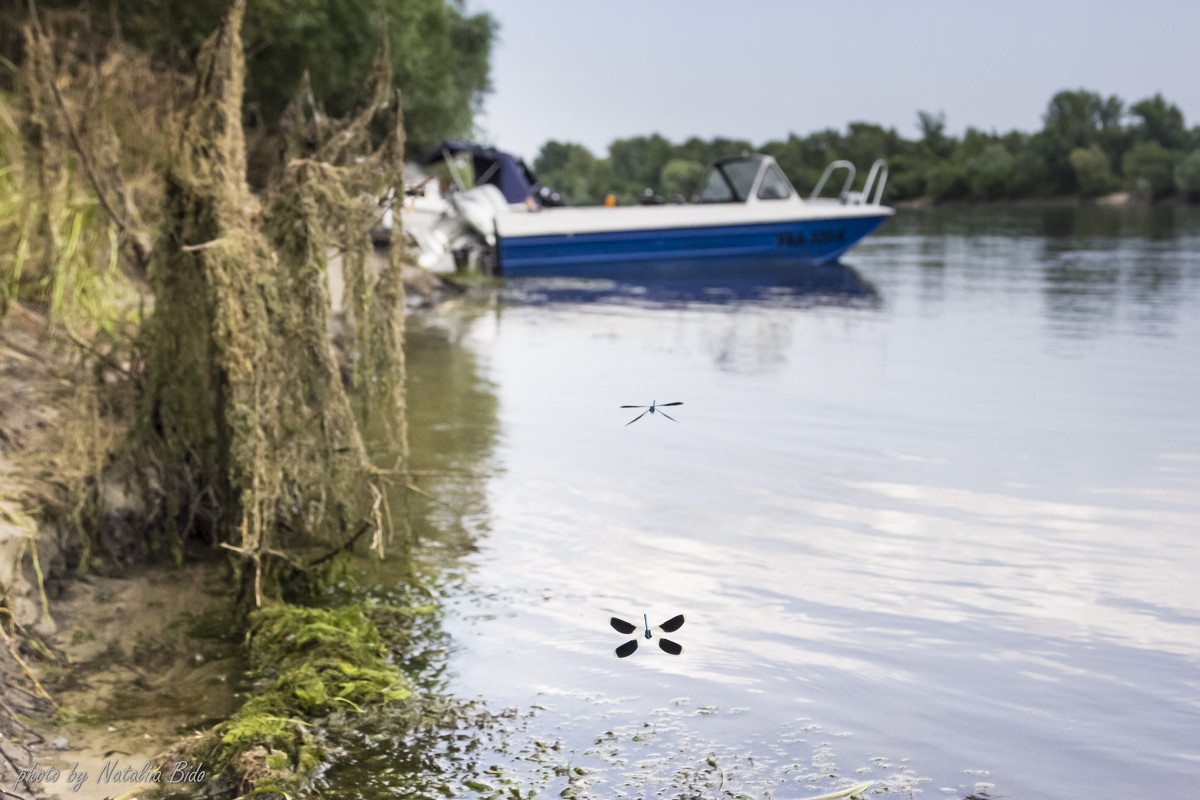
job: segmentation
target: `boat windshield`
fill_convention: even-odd
[[[757,193],[758,199],[768,200],[786,199],[791,196],[791,187],[777,165],[770,164],[765,171]]]
[[[693,202],[702,203],[744,202],[749,196],[762,161],[756,158],[733,159],[712,165],[702,180],[693,198]]]

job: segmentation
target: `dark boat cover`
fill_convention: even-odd
[[[435,148],[416,162],[424,167],[463,154],[471,155],[476,185],[491,184],[499,188],[509,203],[522,203],[531,197],[540,202],[541,198],[535,189],[537,178],[524,161],[506,152],[464,141],[450,140]]]

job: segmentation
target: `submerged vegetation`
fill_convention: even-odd
[[[357,604],[328,610],[273,604],[251,614],[248,637],[251,665],[260,688],[229,720],[182,744],[172,757],[208,765],[214,781],[206,790],[209,794],[277,793],[292,797],[304,790],[330,759],[324,730],[311,721],[342,711],[362,712],[366,708],[405,700],[412,695],[406,675],[390,663],[377,628]]]
[[[944,114],[918,113],[919,140],[906,139],[894,129],[864,122],[851,123],[845,132],[829,129],[754,146],[748,141],[718,138],[706,142],[696,137],[676,145],[658,134],[616,140],[609,145],[607,157],[596,157],[580,144],[546,141],[533,165],[541,181],[574,204],[596,204],[612,193],[622,203],[635,203],[646,188],[665,198],[691,194],[707,162],[753,149],[774,156],[802,195],[811,191],[828,163],[844,158],[863,170],[876,158],[888,159],[889,171],[885,199],[897,201],[928,197],[938,200],[1008,200],[1076,195],[1089,198],[1123,190],[1148,201],[1178,194],[1193,201],[1200,200],[1200,127],[1187,128],[1180,109],[1159,95],[1126,106],[1121,98],[1082,90],[1058,92],[1047,105],[1042,130],[1032,134],[1015,131],[1003,134],[968,128],[961,138],[947,134]]]

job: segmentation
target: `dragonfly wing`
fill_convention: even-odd
[[[678,420],[675,419],[669,415],[665,412],[658,409],[658,413],[667,418],[678,423]]]
[[[679,655],[683,652],[683,647],[677,643],[661,637],[658,641],[660,649],[672,655]]]
[[[683,402],[672,402],[666,403],[658,404],[658,407],[669,406],[680,406],[684,404]]]
[[[615,648],[615,653],[619,659],[627,657],[637,650],[638,644],[637,640],[633,639]]]
[[[639,415],[633,419],[626,423],[626,426],[630,425],[642,418],[645,414],[649,413],[649,409],[645,410]]]
[[[676,631],[684,624],[685,620],[684,615],[680,614],[668,620],[660,625],[659,627],[662,631],[670,633]]]
[[[630,634],[634,632],[638,629],[635,625],[615,617],[610,618],[610,624],[617,632],[624,634]]]
[[[641,405],[621,405],[620,408],[649,408],[649,406]]]

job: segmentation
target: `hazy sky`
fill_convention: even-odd
[[[949,130],[958,135],[968,126],[999,131],[1040,129],[1047,102],[1058,90],[1084,88],[1133,102],[1160,92],[1183,111],[1188,128],[1200,124],[1200,0],[1146,0],[1142,2],[1021,0],[999,3],[927,0],[852,2],[667,0],[468,0],[469,11],[488,10],[501,24],[492,64],[494,92],[486,101],[480,139],[532,159],[547,139],[578,142],[602,156],[613,139],[657,132],[678,143],[690,136],[745,138],[755,144],[831,127],[841,130],[851,121],[876,122],[915,139],[917,110],[944,111]]]

